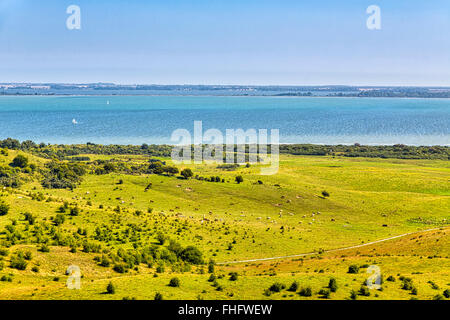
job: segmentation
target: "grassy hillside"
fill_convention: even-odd
[[[3,175],[20,182],[18,186],[4,186],[0,193],[0,201],[10,208],[6,214],[0,217],[0,279],[0,299],[120,299],[124,298],[153,299],[157,291],[166,299],[314,299],[327,297],[325,288],[332,277],[337,280],[338,290],[329,294],[332,299],[350,299],[352,289],[358,293],[367,276],[367,265],[379,265],[384,279],[383,290],[370,290],[370,296],[356,295],[357,299],[431,299],[450,288],[450,239],[447,227],[450,223],[450,162],[443,160],[416,160],[353,158],[282,155],[279,173],[272,176],[260,176],[258,166],[241,166],[227,171],[211,164],[177,166],[180,170],[189,167],[195,175],[188,180],[176,175],[148,171],[150,157],[146,155],[116,155],[82,154],[72,163],[86,171],[71,188],[48,188],[61,182],[61,166],[69,161],[57,162],[22,151],[8,150],[0,158]],[[66,270],[69,265],[79,265],[83,277],[81,290],[66,289]],[[293,255],[310,252],[323,253],[302,257],[232,264],[226,262]],[[354,249],[326,252],[333,249],[358,245],[411,232],[419,233]],[[20,153],[29,160],[25,167],[11,167],[12,162]],[[277,282],[288,287],[278,293],[267,289]],[[215,261],[215,279],[210,282],[209,263],[210,259]],[[167,286],[172,277],[179,278],[182,288]],[[110,281],[116,286],[116,294],[106,294],[106,287]],[[311,287],[312,297],[298,295],[301,288]],[[350,265],[362,266],[357,274],[347,273]],[[187,248],[192,246],[199,250],[203,264],[196,260],[196,253]],[[286,290],[295,280],[299,286],[295,292]],[[26,262],[25,270],[18,270],[16,261]],[[57,163],[58,174],[52,173],[51,163]],[[237,272],[237,281],[230,280],[230,272]],[[238,184],[234,178],[241,175],[245,181]],[[170,159],[158,158],[170,165]],[[439,230],[427,232],[419,232],[434,228]],[[412,278],[412,284],[401,278]],[[392,275],[396,281],[386,281]],[[407,290],[401,289],[405,281]]]

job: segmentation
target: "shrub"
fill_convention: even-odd
[[[107,284],[106,292],[109,294],[115,294],[116,290],[116,288],[113,284],[112,282],[109,282],[108,286]]]
[[[450,290],[448,289],[447,289],[443,292],[443,296],[446,298],[450,298]]]
[[[157,292],[155,295],[154,300],[163,300],[163,297],[161,293]]]
[[[216,276],[213,274],[211,274],[208,280],[208,282],[214,282],[216,280]]]
[[[363,286],[360,287],[359,291],[359,295],[364,296],[370,296],[370,291],[368,287],[363,285]]]
[[[57,226],[61,225],[65,222],[65,218],[64,214],[60,213],[59,214],[58,213],[54,219],[54,224]]]
[[[329,281],[328,288],[329,288],[331,292],[336,292],[338,287],[337,284],[337,282],[335,278],[331,278]]]
[[[10,263],[10,267],[19,270],[25,270],[27,266],[27,262],[23,256],[23,254],[22,253],[18,253],[12,257]]]
[[[391,275],[386,279],[386,281],[395,282],[395,278]]]
[[[5,282],[12,282],[12,276],[10,275],[3,275],[0,279],[0,281]]]
[[[438,294],[437,296],[436,294],[433,298],[433,300],[444,300],[444,297],[442,295]]]
[[[44,178],[42,182],[42,186],[46,188],[61,189],[69,188],[70,189],[74,189],[79,182],[81,182],[81,178],[86,172],[85,166],[75,163],[69,163],[54,161],[46,164],[48,171],[44,173]]]
[[[237,281],[238,279],[238,273],[236,272],[232,272],[228,274],[230,275],[230,276],[229,280],[232,281]]]
[[[413,288],[413,283],[411,278],[403,278],[402,282],[403,280],[402,287],[400,287],[404,290],[412,290]]]
[[[24,168],[28,165],[28,158],[22,155],[17,155],[13,160],[11,164],[11,166],[15,167]]]
[[[324,197],[328,197],[331,195],[326,191],[322,191],[322,196]]]
[[[296,292],[297,291],[299,286],[298,282],[294,281],[291,285],[287,290],[292,292]]]
[[[191,178],[193,175],[193,173],[191,169],[190,168],[186,168],[181,171],[181,175],[186,179]]]
[[[43,243],[40,249],[41,252],[46,253],[50,252],[50,249],[47,244],[44,243],[44,245]]]
[[[23,256],[24,256],[24,259],[29,261],[32,260],[32,252],[30,251],[26,251]]]
[[[283,290],[284,288],[285,290],[285,285],[281,283],[277,282],[273,284],[269,287],[270,292],[271,291],[274,292],[279,292]]]
[[[160,245],[164,245],[165,241],[166,243],[167,237],[162,233],[158,233],[157,237],[156,238],[158,242]]]
[[[108,257],[104,255],[103,254],[100,262],[100,266],[105,267],[109,267],[111,262],[110,261]]]
[[[115,264],[113,268],[114,271],[118,273],[126,273],[127,271],[127,269],[125,265],[123,264]]]
[[[208,273],[214,273],[215,269],[215,264],[214,260],[210,260],[208,264]]]
[[[350,299],[352,300],[356,300],[357,298],[357,292],[354,290],[352,290],[350,294]]]
[[[312,296],[312,289],[309,287],[305,287],[307,288],[302,288],[299,293],[300,296],[308,297]]]
[[[355,265],[350,265],[348,271],[348,273],[357,274],[359,271],[359,266]]]
[[[70,215],[73,216],[78,216],[80,212],[80,209],[78,207],[74,207],[70,209]]]
[[[328,289],[321,289],[319,292],[319,296],[320,294],[322,298],[329,299],[330,297],[330,290]]]
[[[180,280],[177,278],[175,277],[171,279],[169,283],[169,286],[172,287],[179,287],[180,285]]]
[[[8,214],[10,208],[9,205],[5,204],[4,202],[0,202],[0,216],[4,216],[4,215]]]
[[[243,182],[244,180],[242,176],[240,175],[235,177],[235,181],[239,184]]]
[[[182,260],[193,264],[202,264],[203,260],[201,251],[197,248],[193,246],[188,246],[181,252],[180,256]]]
[[[9,253],[7,249],[5,248],[0,248],[0,256],[7,256]]]

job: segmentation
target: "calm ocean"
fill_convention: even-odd
[[[179,128],[187,129],[192,133],[195,119],[203,121],[203,129],[216,128],[225,133],[225,129],[280,129],[280,142],[288,143],[343,144],[394,144],[398,143],[414,145],[450,145],[450,99],[410,99],[390,98],[262,97],[199,96],[2,96],[0,100],[0,138],[12,138],[50,143],[84,143],[89,142],[107,144],[169,144],[172,131]]]

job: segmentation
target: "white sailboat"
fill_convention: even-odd
[[[75,120],[77,119],[72,119],[72,123],[75,125],[79,123]]]

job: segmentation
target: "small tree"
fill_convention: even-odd
[[[300,296],[308,297],[312,296],[312,289],[309,287],[305,288],[302,288],[299,293]]]
[[[157,240],[160,245],[164,245],[165,241],[166,243],[167,237],[162,233],[158,233],[157,238]]]
[[[107,286],[106,290],[108,294],[115,294],[116,290],[116,287],[112,284],[114,283],[110,282],[109,283]]]
[[[357,274],[359,271],[359,267],[356,265],[350,265],[348,271],[348,273]]]
[[[186,168],[181,171],[181,175],[186,179],[188,179],[192,177],[193,175],[193,173],[191,169],[190,168]]]
[[[177,278],[175,277],[171,279],[169,283],[169,286],[172,287],[179,287],[180,285],[180,280]]]
[[[181,253],[181,259],[189,263],[196,264],[202,264],[203,262],[202,252],[197,248],[193,246],[187,246]]]
[[[230,276],[229,280],[232,281],[236,281],[238,278],[238,273],[236,272],[232,272],[229,274]]]
[[[450,289],[446,289],[443,293],[443,296],[446,298],[450,298]]]
[[[283,290],[284,288],[285,290],[285,285],[281,283],[275,282],[277,283],[272,284],[269,288],[270,291],[275,292],[279,292]]]
[[[25,168],[28,164],[28,158],[22,155],[17,155],[13,160],[11,165],[14,167]]]
[[[214,273],[215,269],[215,264],[214,260],[211,259],[208,264],[208,273]]]
[[[244,180],[242,176],[240,175],[235,177],[235,181],[239,184],[243,182]]]
[[[5,202],[0,202],[0,216],[4,216],[4,215],[8,214],[10,206],[4,203]]]
[[[331,278],[329,281],[328,288],[329,288],[331,292],[336,292],[338,287],[337,284],[337,282],[335,278]]]
[[[56,226],[62,225],[65,221],[65,217],[64,214],[59,213],[59,215],[58,213],[54,219],[54,222]]]
[[[299,282],[294,281],[288,289],[288,291],[295,292],[297,291],[299,286],[298,283]]]
[[[70,209],[70,215],[73,216],[78,216],[80,211],[81,210],[77,207],[74,207]]]

